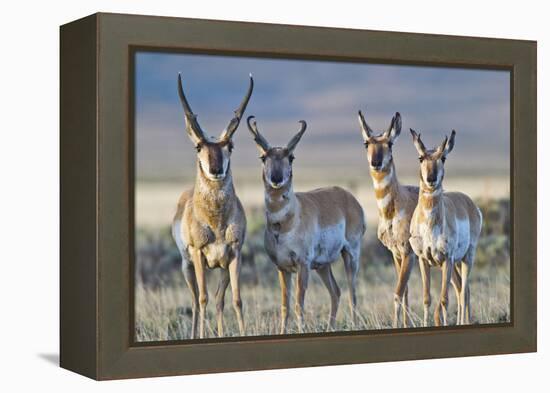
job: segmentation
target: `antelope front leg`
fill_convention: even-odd
[[[442,265],[442,284],[441,289],[440,300],[438,306],[435,311],[434,318],[436,326],[441,326],[441,321],[443,324],[443,326],[447,326],[447,317],[448,295],[448,291],[452,273],[453,265],[450,260],[445,260]]]
[[[430,267],[428,263],[425,259],[421,258],[419,264],[421,275],[423,290],[423,308],[424,312],[423,317],[423,324],[426,328],[429,324],[429,310],[431,303],[430,287],[431,283],[430,271]]]
[[[397,300],[394,293],[394,309],[392,327],[396,329],[399,325],[399,316],[401,305],[401,304],[398,298]],[[401,262],[399,258],[394,254],[393,259],[396,272],[396,287],[398,284],[400,275],[401,267]]]
[[[286,332],[288,321],[288,311],[291,287],[290,286],[291,273],[282,270],[278,270],[278,274],[280,283],[281,293],[281,317],[280,334],[285,334]]]
[[[223,314],[225,302],[225,293],[230,281],[229,270],[221,268],[220,271],[220,279],[218,287],[216,293],[216,307],[217,317],[218,337],[223,337]]]
[[[408,311],[404,300],[404,296],[407,286],[410,275],[414,261],[414,256],[410,253],[401,259],[400,270],[397,285],[394,296],[394,312],[398,317],[399,306],[402,305],[404,309],[403,312],[403,322],[402,320],[403,327],[408,327],[408,316]]]
[[[205,271],[205,262],[200,249],[194,251],[193,259],[196,278],[199,296],[200,319],[199,322],[199,338],[205,338],[206,309],[208,301],[208,294],[206,282]]]
[[[299,330],[300,334],[304,332],[304,311],[305,295],[307,288],[309,276],[309,266],[305,263],[300,263],[297,276],[296,287],[296,299],[295,310],[297,317]]]
[[[243,336],[245,335],[245,328],[242,309],[242,302],[240,292],[240,270],[241,264],[240,251],[236,252],[235,258],[229,263],[229,271],[232,293],[232,297],[233,305],[237,318],[239,326],[240,335]]]

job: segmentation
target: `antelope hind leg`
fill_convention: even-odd
[[[458,325],[461,324],[461,310],[463,306],[461,298],[461,291],[462,287],[460,271],[460,264],[456,263],[453,268],[451,278],[451,283],[454,289],[455,295],[456,296],[457,310],[456,324]]]
[[[346,273],[349,295],[349,301],[350,311],[352,319],[352,326],[356,327],[357,323],[357,311],[356,307],[357,303],[356,290],[356,279],[359,267],[359,261],[360,245],[356,251],[356,255],[354,256],[346,249],[342,250],[342,256],[344,263]],[[334,279],[331,270],[331,274],[333,281]]]
[[[199,306],[198,299],[198,289],[195,272],[193,265],[187,261],[188,260],[183,259],[182,264],[183,265],[182,269],[184,276],[186,282],[191,294],[192,304],[192,313],[191,334],[190,338],[195,339],[197,335],[198,310]]]
[[[335,328],[336,318],[340,296],[341,292],[333,276],[330,264],[325,265],[316,270],[322,280],[328,291],[331,299],[331,307],[328,322],[328,330],[334,330]]]
[[[461,324],[470,324],[470,298],[469,277],[471,266],[468,262],[463,262],[461,268],[462,282],[461,301],[462,305],[461,314]]]

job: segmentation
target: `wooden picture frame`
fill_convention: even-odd
[[[61,26],[61,295],[61,337],[60,362],[62,367],[98,380],[245,370],[252,370],[512,353],[536,351],[537,326],[536,281],[537,176],[536,139],[536,42],[527,41],[248,23],[99,13]],[[133,174],[132,55],[140,48],[176,52],[232,54],[249,56],[332,60],[389,64],[405,64],[510,70],[511,76],[511,199],[512,203],[511,322],[503,324],[437,328],[424,328],[286,336],[234,338],[162,343],[135,343],[133,336],[132,280],[133,274]]]

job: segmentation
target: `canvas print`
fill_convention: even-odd
[[[137,51],[133,57],[134,131],[134,318],[135,342],[149,342],[253,336],[293,335],[433,327],[488,325],[510,322],[511,253],[510,248],[510,72],[501,70],[179,53]]]

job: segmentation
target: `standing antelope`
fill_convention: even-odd
[[[350,193],[339,187],[322,188],[307,192],[294,192],[292,182],[292,165],[294,158],[294,151],[306,128],[306,121],[300,121],[301,129],[290,141],[286,147],[271,147],[267,141],[259,132],[254,117],[250,116],[247,120],[248,126],[261,153],[266,211],[265,248],[272,262],[277,265],[281,289],[281,334],[285,333],[287,328],[291,273],[297,273],[296,286],[296,304],[295,308],[300,333],[305,329],[303,321],[305,294],[311,269],[316,270],[330,294],[331,304],[328,325],[330,329],[334,329],[340,294],[340,290],[332,273],[331,264],[342,256],[344,263],[348,282],[352,320],[356,324],[356,277],[359,267],[361,243],[366,227],[363,211],[359,203]]]
[[[182,268],[185,278],[192,295],[192,338],[196,338],[197,324],[197,308],[200,307],[200,325],[199,334],[200,338],[205,338],[205,324],[208,296],[205,275],[205,268],[221,268],[220,279],[216,294],[216,302],[218,335],[223,337],[223,319],[224,299],[227,286],[231,282],[233,304],[239,326],[240,334],[244,335],[244,325],[239,284],[239,278],[241,262],[241,252],[246,230],[246,220],[244,210],[234,190],[230,166],[230,156],[233,148],[232,137],[238,127],[253,90],[253,80],[251,75],[248,91],[229,124],[218,138],[208,137],[199,126],[196,115],[192,112],[184,93],[180,75],[178,75],[178,92],[185,114],[186,130],[197,151],[197,171],[195,184],[193,188],[183,193],[179,199],[172,227],[172,233],[183,260]]]
[[[475,254],[482,224],[482,216],[480,210],[467,195],[457,192],[443,192],[442,185],[444,174],[444,165],[447,155],[453,150],[456,133],[453,129],[450,139],[446,137],[442,144],[435,149],[427,150],[416,132],[411,129],[414,144],[419,154],[420,166],[420,190],[417,207],[414,212],[410,228],[411,232],[410,244],[420,259],[424,298],[424,321],[428,318],[430,299],[430,266],[440,266],[442,270],[442,284],[439,302],[435,309],[434,318],[436,326],[447,324],[448,287],[453,274],[460,266],[461,284],[458,301],[457,324],[470,324],[470,302],[469,275],[474,263]]]
[[[384,246],[389,249],[392,254],[397,276],[397,281],[394,296],[394,304],[393,327],[398,327],[400,310],[402,307],[402,321],[403,327],[407,327],[409,318],[408,307],[408,282],[412,268],[416,259],[409,242],[410,234],[410,222],[418,200],[418,187],[402,185],[397,178],[392,152],[392,147],[401,132],[401,115],[397,112],[394,116],[388,129],[377,136],[366,122],[363,113],[359,111],[359,121],[365,145],[379,213],[378,237]]]

